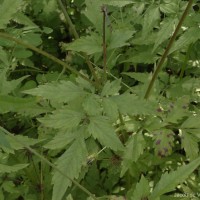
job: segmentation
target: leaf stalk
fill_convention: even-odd
[[[106,73],[107,69],[106,63],[107,61],[107,54],[106,39],[106,15],[107,9],[105,5],[103,5],[101,9],[103,14],[103,45],[102,43],[103,47],[103,70],[104,74],[103,77],[105,82],[107,79],[107,71]]]

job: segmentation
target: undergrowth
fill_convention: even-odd
[[[0,142],[0,200],[7,200],[107,200],[146,200],[199,199],[200,195],[199,147],[200,137],[200,105],[199,101],[200,83],[200,50],[199,1],[169,0],[142,1],[104,0],[0,0]]]

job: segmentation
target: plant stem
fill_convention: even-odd
[[[73,35],[76,40],[77,38],[78,40],[79,36],[78,32],[77,32],[75,27],[70,18],[62,2],[62,0],[57,0],[58,3],[63,13],[67,23],[68,24]],[[100,87],[100,84],[99,79],[98,79],[94,69],[87,54],[83,53],[81,54],[83,55],[90,70],[93,76],[96,83],[97,84],[95,85]]]
[[[107,78],[107,72],[106,74],[107,69],[106,65],[107,57],[106,40],[106,14],[107,10],[105,9],[107,9],[105,5],[102,6],[103,18],[103,71],[104,73],[103,78],[105,82]]]
[[[79,76],[80,76],[86,80],[91,83],[93,83],[92,81],[82,74],[73,68],[68,65],[64,62],[52,55],[36,47],[21,40],[14,38],[12,35],[5,33],[0,32],[0,37],[13,41],[18,44],[34,51],[48,58],[56,63],[58,63],[59,64],[73,73]]]
[[[62,2],[62,0],[57,0],[58,3],[63,13],[67,23],[68,24],[73,35],[76,40],[77,38],[78,40],[79,36],[76,30],[74,25],[71,20]]]
[[[180,76],[179,74],[180,79],[182,79],[184,75],[184,73],[186,69],[188,62],[192,47],[192,45],[189,45],[189,46],[186,53],[184,62],[181,69]]]
[[[54,164],[52,163],[47,159],[32,148],[27,145],[19,140],[12,134],[2,127],[0,127],[0,131],[1,130],[9,136],[15,141],[23,146],[32,153],[36,156],[42,160],[40,161],[42,161],[50,166],[55,170],[59,172],[64,177],[68,179],[80,189],[88,195],[94,200],[98,200],[97,199],[94,195],[95,194],[93,194],[84,187],[78,183],[78,182],[74,180],[69,177]]]
[[[155,71],[151,80],[149,84],[146,92],[144,98],[147,99],[149,98],[151,90],[152,90],[155,80],[156,80],[160,70],[161,70],[163,64],[165,60],[168,55],[169,51],[173,44],[178,33],[178,32],[180,29],[186,17],[188,12],[192,5],[193,1],[194,0],[189,0],[188,4],[183,14],[182,15],[180,20],[170,40],[167,46],[165,51],[160,60]]]

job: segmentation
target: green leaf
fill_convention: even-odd
[[[137,34],[137,36],[132,39],[131,42],[132,45],[140,45],[141,47],[145,47],[146,50],[146,45],[147,47],[148,45],[150,49],[151,47],[150,51],[151,50],[150,52],[152,52],[152,45],[153,45],[156,39],[156,34],[157,33],[153,32],[149,34],[147,38],[147,36],[140,35],[142,34]],[[145,45],[145,46],[141,46],[144,45]],[[140,49],[139,52],[141,51]]]
[[[131,197],[131,200],[135,200],[148,199],[147,197],[149,196],[150,192],[150,188],[148,180],[147,181],[143,175],[142,176],[139,182],[140,183],[137,183],[136,187]]]
[[[41,85],[37,88],[36,88],[29,90],[23,91],[23,93],[39,96],[43,97],[43,98],[55,101],[59,103],[65,103],[73,100],[79,97],[80,96],[88,94],[80,87],[69,81],[60,81],[59,83],[55,82],[44,84],[46,85]]]
[[[100,1],[102,4],[103,6],[103,4],[113,6],[119,7],[123,7],[129,4],[135,3],[133,1],[123,0],[108,0],[110,1],[106,0],[100,0]]]
[[[146,11],[144,17],[143,25],[142,36],[145,37],[143,36],[148,36],[148,35],[153,29],[158,21],[159,19],[160,21],[160,15],[159,8],[157,6],[153,5],[151,5]]]
[[[132,37],[133,33],[133,31],[123,29],[120,29],[112,31],[110,42],[109,41],[108,48],[106,49],[110,50],[114,49],[128,45],[130,44],[126,42],[126,41]]]
[[[175,14],[176,12],[176,15],[179,9],[179,3],[176,2],[178,1],[172,2],[174,1],[165,1],[167,0],[164,1],[165,3],[160,4],[160,9],[163,13],[168,14]]]
[[[136,162],[139,158],[141,154],[142,156],[145,146],[145,141],[143,137],[142,133],[138,133],[138,134],[133,135],[131,139],[128,143],[126,149],[127,147],[127,150],[124,155],[126,159],[129,159],[133,161],[134,162]],[[132,154],[132,159],[131,157]]]
[[[200,165],[200,158],[196,158],[198,159],[194,160],[188,164],[183,166],[182,166],[175,171],[171,171],[173,172],[163,174],[161,178],[157,184],[156,185],[149,199],[152,200],[154,200],[160,196],[175,189],[176,186],[186,180],[191,173]]]
[[[119,115],[118,110],[117,104],[109,98],[103,98],[103,109],[106,114],[109,118],[109,119],[113,120],[114,123],[118,118]]]
[[[84,117],[84,115],[83,113],[72,110],[69,109],[68,106],[61,108],[55,111],[50,115],[46,116],[42,118],[38,118],[38,122],[39,120],[44,126],[57,129],[68,130],[77,127],[81,121]]]
[[[121,80],[115,80],[111,82],[109,81],[107,81],[102,90],[101,95],[101,96],[105,96],[114,95],[118,93],[121,87]]]
[[[78,85],[84,89],[87,89],[85,90],[92,92],[90,93],[95,93],[95,87],[90,83],[81,77],[80,76],[76,78],[76,83],[77,81]]]
[[[90,95],[84,100],[83,105],[83,107],[87,114],[90,115],[100,115],[102,111],[100,99],[97,95]]]
[[[149,74],[147,73],[133,72],[125,72],[121,73],[124,74],[132,78],[133,78],[138,81],[143,83],[147,83],[146,82],[149,78]]]
[[[67,200],[73,200],[73,198],[71,194],[69,194],[66,199]]]
[[[115,96],[109,98],[116,103],[121,114],[137,115],[138,113],[139,115],[146,114],[153,114],[155,111],[157,106],[154,102],[143,100],[145,99],[140,99],[134,95],[132,94],[128,94],[127,93],[119,95]]]
[[[30,138],[26,136],[18,135],[13,136],[18,139],[16,140],[19,140],[17,142],[13,137],[7,136],[6,137],[6,138],[8,141],[12,149],[17,150],[25,149],[24,148],[25,146],[24,145],[22,145],[25,144],[27,147],[27,145],[30,146],[40,143],[40,142],[44,140],[40,139],[36,139]],[[20,144],[19,142],[18,142],[19,141],[21,142]]]
[[[167,156],[171,154],[172,152],[172,148],[174,145],[173,143],[174,139],[174,135],[172,131],[170,130],[164,129],[162,129],[160,130],[155,133],[154,134],[153,139],[154,137],[154,145],[153,145],[155,149],[155,154],[162,157],[165,156]]]
[[[0,198],[1,200],[5,200],[4,195],[3,188],[1,188],[0,191]]]
[[[199,149],[198,144],[199,140],[191,134],[186,132],[187,131],[182,131],[182,135],[183,134],[181,139],[181,143],[182,149],[183,147],[186,153],[186,156],[191,160],[193,160],[197,158],[198,156]]]
[[[159,57],[154,53],[152,53],[152,45],[151,48],[145,46],[143,47],[137,51],[133,51],[133,52],[130,57],[129,59],[122,61],[122,63],[128,62],[135,63],[143,63],[148,64],[155,63],[155,62]]]
[[[72,179],[76,179],[79,177],[79,173],[81,172],[82,165],[86,162],[87,156],[87,150],[82,136],[80,135],[79,139],[78,139],[60,156],[56,162],[57,167],[70,178]],[[52,181],[53,185],[53,195],[52,200],[61,200],[63,197],[68,187],[70,187],[72,183],[68,178],[63,177],[63,175],[56,171],[55,171],[53,175]]]
[[[0,81],[1,79],[0,86],[0,93],[1,95],[5,95],[9,94],[15,90],[21,83],[22,81],[28,77],[29,77],[29,75],[21,77],[21,78],[15,80],[7,81],[7,70],[4,70],[0,72]]]
[[[86,8],[87,9],[83,12],[84,14],[88,19],[94,26],[99,33],[102,33],[102,27],[103,19],[102,15],[103,17],[101,10],[102,3],[100,1],[86,0],[85,0]],[[99,40],[99,42],[101,41],[103,40]]]
[[[198,27],[192,27],[187,30],[181,35],[177,41],[175,41],[171,49],[170,48],[170,53],[172,53],[176,51],[181,49],[182,48],[194,43],[200,38],[200,28]]]
[[[195,115],[192,115],[184,121],[181,126],[182,129],[192,129],[199,128],[200,116],[199,115],[193,116]]]
[[[18,164],[11,166],[6,165],[2,164],[0,164],[0,173],[9,173],[16,172],[27,167],[29,164]]]
[[[142,156],[145,146],[145,141],[143,137],[142,133],[138,133],[130,137],[127,143],[125,148],[123,157],[122,166],[121,176],[123,176],[125,173],[133,163],[134,162],[136,162],[139,158],[141,154]]]
[[[66,131],[62,131],[58,133],[57,133],[53,139],[46,144],[45,143],[44,148],[50,149],[53,150],[57,149],[61,149],[68,145],[69,144],[73,141],[75,137],[75,133],[73,131],[69,131],[65,132]]]
[[[49,109],[47,108],[38,106],[37,103],[36,98],[22,98],[5,95],[0,95],[0,113],[5,114],[3,113],[13,112],[17,112],[21,114],[31,116],[35,116],[42,113],[49,111]]]
[[[172,101],[171,104],[169,106],[167,118],[167,122],[172,123],[177,123],[181,120],[187,117],[188,117],[189,113],[188,108],[187,110],[187,105],[188,105],[190,100],[189,100],[188,96],[184,96],[184,94],[182,94],[181,97],[177,98],[176,99],[173,103]],[[176,91],[177,97],[179,91]],[[176,88],[180,90],[181,90],[180,86],[179,88]]]
[[[8,56],[6,50],[5,52],[1,46],[0,47],[0,61],[1,61],[7,66],[9,66]]]
[[[31,29],[35,29],[40,30],[38,26],[27,16],[23,13],[22,12],[18,12],[14,14],[13,19],[15,21],[20,24],[26,25],[27,26]]]
[[[168,21],[166,20],[162,22],[164,24],[162,24],[160,29],[158,33],[157,32],[155,42],[152,52],[154,52],[159,45],[163,43],[166,39],[168,39],[173,32],[174,28],[175,24],[176,26],[177,20],[178,19],[168,19]]]
[[[110,199],[108,200],[124,200],[125,197],[123,196],[118,196],[113,195],[109,196]],[[93,200],[91,199],[86,199],[89,200]]]
[[[5,147],[10,148],[10,144],[6,138],[5,133],[3,127],[0,126],[0,145],[1,147]]]
[[[12,18],[13,14],[17,13],[22,4],[22,0],[4,0],[2,4],[1,2],[0,9],[1,16],[0,19],[0,29],[1,29],[5,28],[5,24],[6,26]]]
[[[23,144],[30,146],[38,143],[42,141],[42,140],[37,139],[29,138],[27,136],[17,135],[16,135],[12,137],[8,134],[12,134],[11,133],[2,127],[0,125],[0,134],[2,134],[3,133],[7,142],[8,142],[9,146],[8,152],[10,152],[14,153],[14,151],[10,151],[10,150],[11,149],[16,150],[23,149],[25,146]],[[4,149],[8,147],[4,146],[5,147]],[[19,141],[21,142],[18,142]]]
[[[26,49],[20,48],[15,48],[13,52],[13,56],[14,56],[18,59],[22,59],[27,58],[31,56],[32,56],[33,53],[31,53],[33,52]]]
[[[123,146],[121,142],[117,136],[114,129],[111,124],[106,118],[102,116],[97,116],[99,117],[90,117],[90,123],[88,127],[88,130],[90,134],[92,134],[95,139],[99,139],[98,140],[101,144],[106,146],[106,147],[110,148],[115,151],[122,150],[123,150]]]
[[[67,50],[71,50],[79,52],[84,52],[88,54],[89,55],[96,53],[98,53],[102,52],[102,45],[101,43],[102,39],[98,34],[94,33],[89,36],[82,37],[69,44],[62,46]]]

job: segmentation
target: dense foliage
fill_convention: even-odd
[[[200,133],[200,50],[200,22],[199,1],[168,0],[59,0],[0,0],[0,139],[0,200],[90,200],[94,199],[111,200],[147,200],[200,199],[200,159],[199,155]]]

